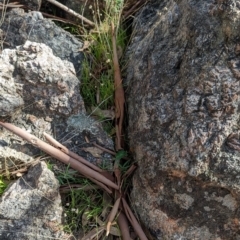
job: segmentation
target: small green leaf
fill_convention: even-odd
[[[121,150],[117,152],[115,159],[118,161],[127,156],[127,152],[123,150]]]
[[[8,186],[7,183],[6,183],[2,180],[2,176],[0,176],[0,195],[2,195],[4,191],[7,187]]]

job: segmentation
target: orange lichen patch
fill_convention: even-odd
[[[177,233],[182,233],[185,231],[185,227],[181,226],[179,226],[178,221],[181,219],[175,219],[169,218],[167,214],[160,210],[156,209],[157,210],[153,210],[149,211],[151,216],[153,216],[152,220],[153,219],[158,219],[158,221],[153,223],[151,223],[155,225],[156,229],[160,229],[163,233],[169,236],[171,236]]]
[[[186,177],[187,176],[185,172],[180,171],[176,170],[171,170],[171,172],[169,174],[170,176],[177,177],[182,179]]]
[[[234,231],[234,232],[239,230],[240,226],[240,220],[237,218],[232,218],[234,219],[230,219],[228,223],[224,225],[224,229],[226,230],[230,230]]]

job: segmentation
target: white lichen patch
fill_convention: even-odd
[[[227,194],[223,199],[222,201],[222,205],[228,207],[230,210],[235,211],[237,207],[237,203],[235,199],[233,198],[231,194]]]
[[[88,117],[84,114],[77,114],[79,115],[74,115],[70,117],[69,117],[67,122],[68,126],[67,131],[71,131],[71,128],[73,128],[80,131],[81,132],[87,129],[89,131],[93,134],[96,134],[98,130],[97,126],[97,122],[93,120],[94,119]]]
[[[194,199],[190,196],[184,193],[185,194],[175,194],[174,197],[174,202],[180,206],[182,208],[187,210],[188,209],[191,207],[194,201]]]
[[[208,201],[215,201],[221,203],[222,203],[222,205],[228,208],[232,211],[235,211],[237,207],[237,203],[233,196],[230,194],[225,195],[224,197],[216,196],[216,193],[214,192],[209,196],[207,192],[205,192],[205,196],[204,198]]]
[[[208,212],[211,211],[211,208],[207,206],[204,206],[204,210]]]

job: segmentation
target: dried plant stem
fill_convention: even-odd
[[[4,10],[6,8],[19,8],[24,7],[24,5],[18,4],[14,2],[15,3],[7,3],[9,4],[0,3],[0,10]]]
[[[0,125],[27,141],[34,146],[37,147],[50,155],[55,158],[75,169],[87,178],[91,180],[110,194],[112,193],[112,189],[116,189],[115,193],[120,195],[119,191],[116,190],[120,190],[120,186],[121,176],[116,176],[119,174],[115,171],[114,171],[116,179],[117,177],[118,187],[114,182],[107,178],[102,175],[107,173],[103,172],[101,173],[93,169],[79,161],[75,159],[73,153],[71,152],[64,146],[48,135],[46,133],[45,136],[55,147],[52,146],[23,130],[9,123],[5,123],[0,121]],[[116,201],[109,215],[106,226],[101,227],[101,231],[106,230],[108,235],[111,229],[112,223],[119,209],[121,199],[124,213],[120,210],[120,214],[117,218],[118,223],[122,233],[123,240],[127,240],[131,239],[130,236],[127,219],[129,220],[140,240],[147,240],[146,236],[138,222],[127,203],[125,199],[120,197]],[[131,174],[135,167],[136,166],[132,166],[126,175]],[[91,232],[91,236],[95,236],[96,231]],[[76,155],[78,157],[85,163],[86,160]],[[125,217],[124,212],[126,215]]]
[[[121,231],[122,238],[123,240],[127,240],[131,239],[129,229],[129,225],[126,217],[124,213],[122,212],[121,211],[117,218],[117,222],[119,227]]]
[[[112,32],[112,38],[113,58],[114,80],[115,94],[114,100],[115,102],[115,120],[116,138],[115,143],[116,141],[116,151],[122,149],[121,143],[122,137],[122,130],[124,114],[124,106],[125,100],[124,91],[122,83],[121,72],[119,65],[117,51],[116,40],[116,36],[115,27],[113,23],[112,24],[111,28]]]
[[[122,179],[126,179],[128,177],[134,172],[137,167],[137,166],[133,164],[132,166],[131,164],[131,166],[127,171],[122,177]]]
[[[126,201],[123,197],[122,199],[123,207],[126,215],[129,221],[134,229],[135,233],[137,234],[140,239],[141,240],[148,240],[140,225],[139,224],[131,210]]]
[[[110,189],[105,185],[101,182],[100,182],[97,180],[93,178],[91,178],[89,177],[90,180],[95,183],[106,191],[110,194],[112,194],[112,190]]]
[[[60,150],[66,154],[82,163],[87,166],[98,172],[102,175],[108,179],[113,182],[114,180],[113,176],[108,172],[105,171],[93,164],[89,162],[82,157],[71,151],[67,148],[52,137],[48,134],[47,133],[43,133],[47,141],[51,144],[56,148]],[[108,193],[111,190],[107,189],[106,189]]]
[[[70,14],[78,18],[89,25],[89,26],[94,27],[95,27],[95,23],[93,22],[81,15],[72,10],[60,3],[55,0],[46,0],[49,2],[60,8]]]
[[[103,147],[99,145],[94,142],[92,144],[96,147],[114,156],[116,155],[116,152],[110,150]]]
[[[115,203],[108,217],[108,220],[106,228],[106,236],[110,235],[109,234],[112,223],[118,211],[120,202],[121,200],[121,198],[118,198]]]
[[[71,184],[69,185],[61,185],[59,189],[60,193],[72,192],[70,191],[75,190],[81,190],[88,191],[93,190],[100,189],[100,187],[96,185],[89,185],[85,186],[87,185],[75,184]]]
[[[108,186],[118,190],[119,188],[116,184],[111,181],[92,169],[81,163],[75,159],[67,155],[61,151],[55,148],[34,136],[23,130],[9,123],[6,123],[0,122],[0,125],[17,135],[21,137],[28,142],[36,147],[37,147],[50,155],[55,158],[75,169],[88,178],[92,178],[103,183]]]
[[[94,228],[86,235],[82,238],[80,239],[83,240],[88,240],[99,239],[103,233],[105,229],[105,226],[99,226],[101,227],[96,227]]]
[[[66,154],[72,157],[77,160],[98,172],[103,172],[103,170],[95,165],[89,162],[75,153],[71,151],[67,148],[52,137],[48,134],[47,133],[43,133],[43,134],[48,142],[50,143],[56,148],[60,150]]]
[[[122,18],[125,19],[125,20],[138,11],[140,11],[138,10],[144,6],[142,5],[144,5],[150,0],[143,0],[133,1],[129,0],[131,1],[126,1],[126,4],[123,10]],[[129,7],[130,5],[130,9]],[[125,10],[126,8],[126,12]]]

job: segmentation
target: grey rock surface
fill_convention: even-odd
[[[76,77],[81,67],[82,53],[78,51],[82,44],[69,34],[57,27],[51,21],[43,19],[39,12],[24,13],[21,9],[16,9],[9,12],[0,28],[4,42],[4,47],[0,52],[0,121],[9,122],[44,140],[43,133],[45,132],[53,136],[70,150],[80,155],[89,161],[100,166],[112,167],[112,159],[111,155],[102,151],[95,152],[91,143],[95,142],[112,150],[113,146],[112,141],[103,130],[100,123],[87,116],[82,98],[80,94],[80,80]],[[46,166],[41,165],[8,189],[1,199],[0,206],[0,239],[63,239],[67,238],[61,230],[61,209],[58,205],[60,202],[56,183],[51,174],[46,171]],[[36,161],[36,157],[43,157],[42,152],[20,138],[0,127],[0,174],[13,171],[21,167],[25,167]],[[67,166],[56,160],[48,158],[54,164],[53,170],[66,170]],[[45,172],[45,177],[39,174]],[[60,208],[55,207],[53,203]]]
[[[92,146],[92,142],[96,142],[101,145],[106,147],[113,148],[113,144],[111,140],[103,130],[100,124],[86,115],[84,103],[79,93],[80,82],[75,73],[73,65],[67,61],[63,61],[59,58],[53,55],[52,50],[44,44],[34,43],[27,41],[24,45],[20,46],[15,49],[5,49],[0,56],[0,90],[0,117],[6,121],[10,122],[41,139],[45,140],[42,134],[45,132],[53,136],[71,150],[93,162],[100,165],[105,163],[109,165],[112,159],[110,155],[103,152],[99,157],[95,157],[84,149]],[[40,151],[5,129],[0,129],[0,170],[13,168],[18,164],[32,162],[34,158],[40,154]],[[66,167],[65,165],[58,163],[58,166]]]
[[[29,169],[28,173],[11,185],[0,198],[0,239],[8,240],[12,240],[16,239],[21,240],[65,239],[69,239],[62,230],[62,215],[61,198],[58,191],[59,184],[53,173],[49,170],[44,162],[40,162],[33,166]]]
[[[76,72],[78,76],[80,75],[81,65],[83,58],[83,53],[78,49],[81,49],[83,45],[82,43],[69,33],[65,31],[50,20],[44,18],[40,12],[33,11],[26,14],[23,9],[14,9],[8,12],[7,12],[3,22],[0,27],[3,32],[4,38],[4,48],[14,48],[17,46],[22,45],[28,40],[33,42],[44,43],[52,49],[54,55],[61,58],[63,60],[67,60],[73,63]]]
[[[239,239],[240,213],[239,203],[240,197],[240,171],[239,108],[240,104],[239,97],[240,63],[239,58],[240,50],[239,17],[240,5],[238,1],[193,0],[189,1],[158,0],[151,1],[142,10],[135,21],[134,31],[135,35],[129,48],[127,76],[126,77],[128,100],[129,128],[130,146],[140,167],[134,177],[132,199],[143,223],[149,228],[155,239]]]
[[[62,61],[59,57],[54,56],[53,51],[44,44],[33,43],[28,41],[22,46],[20,46],[13,50],[9,49],[5,49],[0,56],[0,64],[1,90],[0,95],[2,99],[0,103],[0,116],[8,116],[13,114],[18,108],[23,107],[23,103],[28,103],[27,111],[30,112],[35,111],[50,117],[56,114],[66,116],[70,114],[75,114],[84,111],[84,105],[80,95],[78,94],[79,90],[79,82],[72,64],[66,60]]]
[[[13,77],[14,66],[10,63],[3,58],[5,57],[0,57],[0,79],[1,77],[0,86],[0,110],[1,116],[6,116],[20,108],[23,107],[24,103],[23,99],[19,93],[18,92],[18,87],[15,83]]]

